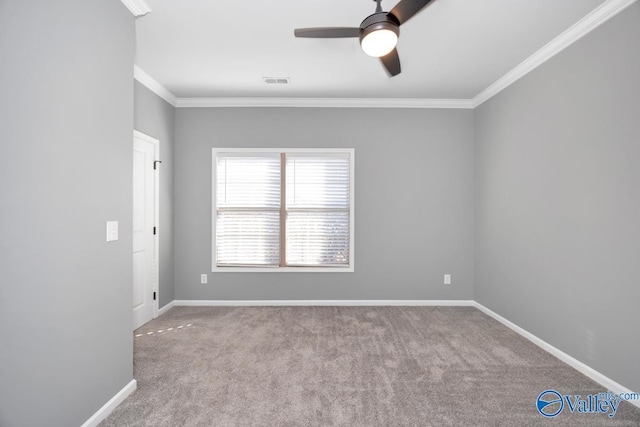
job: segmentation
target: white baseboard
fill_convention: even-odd
[[[165,314],[165,313],[176,305],[174,300],[164,306],[158,310],[158,316]]]
[[[134,378],[104,405],[90,418],[80,427],[95,427],[102,421],[137,388],[137,382]]]
[[[608,390],[617,394],[624,393],[633,393],[632,391],[573,357],[529,332],[496,313],[479,303],[474,301],[474,306],[484,313],[506,326],[557,358],[603,386]],[[628,402],[640,408],[640,400],[629,400]]]
[[[474,306],[475,302],[471,300],[174,300],[175,306]]]

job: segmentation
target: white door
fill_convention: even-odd
[[[157,176],[155,169],[158,152],[158,141],[134,130],[133,163],[133,305],[133,329],[136,329],[153,318],[157,316],[158,303],[157,296],[158,269],[157,256],[157,229],[156,231],[158,193]]]

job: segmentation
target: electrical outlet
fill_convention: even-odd
[[[117,241],[118,239],[118,221],[107,221],[106,224],[106,241],[108,242],[113,241]]]
[[[447,285],[451,285],[451,274],[445,274],[444,277],[444,284]]]
[[[208,282],[208,275],[206,274],[201,274],[201,284],[207,284]]]

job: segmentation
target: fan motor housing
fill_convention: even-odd
[[[393,32],[399,37],[399,21],[395,16],[387,12],[377,12],[364,19],[360,25],[361,32],[360,33],[360,42],[369,34],[374,31],[385,29]]]

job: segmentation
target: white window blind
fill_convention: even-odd
[[[337,271],[341,267],[352,267],[352,187],[353,150],[290,150],[261,153],[246,149],[235,152],[214,148],[214,270],[218,267],[246,267],[256,271],[266,267],[271,271],[311,268]]]
[[[286,154],[286,259],[288,265],[299,266],[343,266],[349,264],[350,231],[349,210],[349,173],[350,169],[348,152],[334,154]]]
[[[245,265],[278,266],[280,262],[280,156],[271,154],[259,155],[244,155],[219,153],[216,160],[217,166],[216,259],[219,266]]]

